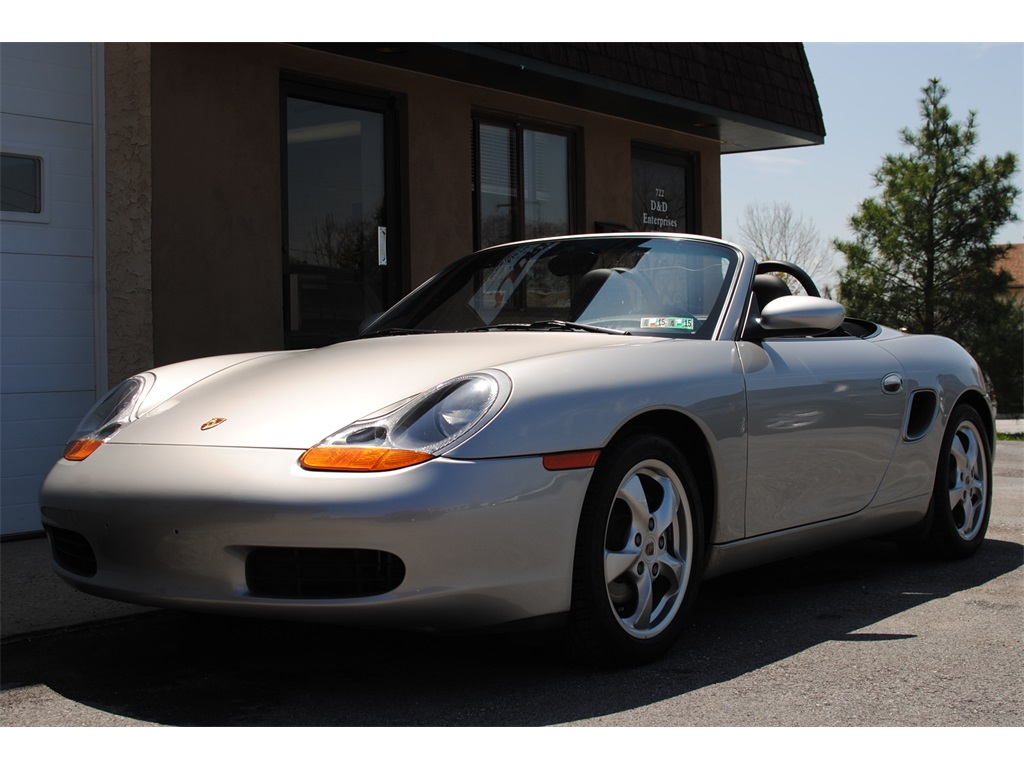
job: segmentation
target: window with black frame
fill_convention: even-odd
[[[400,281],[400,229],[397,225],[395,107],[390,97],[337,90],[324,84],[287,79],[282,82],[282,130],[285,342],[287,348],[315,347],[354,337],[365,319],[383,310],[397,298]]]
[[[700,230],[696,218],[696,205],[695,160],[693,154],[677,152],[634,144],[632,150],[633,228],[637,231],[661,231],[683,233],[695,233]]]
[[[474,240],[477,248],[524,239],[573,233],[573,136],[569,133],[527,126],[518,123],[481,118],[474,122]]]
[[[42,158],[5,152],[0,155],[0,170],[0,211],[28,214],[37,214],[42,212]]]

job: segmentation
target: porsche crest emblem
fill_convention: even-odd
[[[200,429],[203,431],[206,431],[215,427],[225,422],[226,420],[225,418],[215,417],[217,418],[212,418],[201,425]]]

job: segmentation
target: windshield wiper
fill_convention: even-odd
[[[446,332],[434,329],[415,329],[397,327],[393,328],[387,328],[365,334],[358,338],[368,338],[388,336],[427,334],[441,333]]]
[[[530,323],[504,323],[467,329],[471,332],[482,331],[509,331],[542,330],[583,331],[587,332],[617,335],[631,335],[628,331],[623,330],[559,320],[543,320]]]

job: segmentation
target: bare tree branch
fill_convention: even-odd
[[[823,241],[813,224],[796,215],[789,204],[776,202],[771,204],[758,203],[746,206],[743,222],[739,224],[740,244],[758,260],[780,260],[795,263],[810,275],[824,295],[832,295],[838,279],[834,248],[830,242]]]

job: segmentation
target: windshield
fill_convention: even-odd
[[[456,262],[392,308],[368,328],[365,335],[417,332],[452,332],[498,330],[579,330],[710,339],[723,306],[736,268],[738,254],[730,247],[710,242],[678,238],[635,235],[538,241],[488,249]]]

